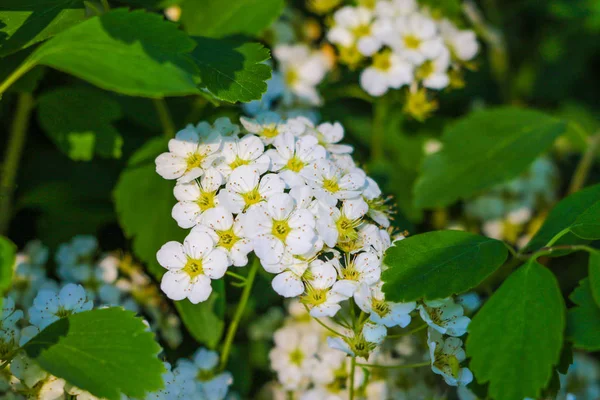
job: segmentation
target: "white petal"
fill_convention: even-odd
[[[157,253],[157,260],[161,266],[167,269],[180,269],[184,267],[187,261],[187,257],[184,251],[183,245],[179,243],[174,241],[170,241],[162,246]]]
[[[287,298],[292,297],[296,297],[300,295],[304,292],[304,285],[301,280],[298,276],[289,271],[285,271],[274,278],[272,282],[272,286],[275,291],[280,295]]]
[[[226,271],[229,265],[229,261],[226,253],[222,249],[218,248],[213,250],[209,253],[204,256],[202,263],[205,275],[212,279],[218,279],[222,278]]]

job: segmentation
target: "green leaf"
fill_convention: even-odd
[[[250,43],[234,39],[217,39],[194,37],[197,45],[193,52],[192,57],[199,68],[202,85],[219,99],[233,103],[238,101],[245,102],[260,99],[267,88],[266,82],[271,76],[271,68],[263,62],[269,58],[269,51],[259,43]]]
[[[171,95],[198,94],[194,77],[198,72],[187,54],[194,48],[194,42],[173,23],[165,21],[160,15],[148,13],[140,10],[131,12],[124,9],[117,9],[98,17],[94,17],[58,35],[38,48],[26,62],[30,65],[41,64],[53,67],[76,76],[102,88],[113,91],[135,96],[160,97]]]
[[[600,184],[598,184],[574,193],[563,199],[552,209],[541,227],[524,249],[524,251],[533,251],[544,247],[551,239],[562,231],[574,225],[579,217],[596,204],[600,196]],[[557,241],[554,245],[568,245],[584,243],[586,242],[572,234],[568,233]]]
[[[182,14],[181,21],[186,31],[191,35],[196,35],[208,37],[221,37],[238,34],[256,35],[273,23],[283,11],[285,4],[283,0],[230,0],[225,2],[220,0],[186,0],[181,4]]]
[[[47,327],[24,346],[27,355],[33,359],[45,370],[51,374],[64,379],[71,384],[87,391],[98,397],[117,400],[121,398],[121,393],[132,397],[143,398],[146,392],[158,390],[162,385],[161,375],[165,369],[157,356],[161,348],[155,341],[152,333],[148,331],[141,318],[136,318],[133,312],[116,307],[79,313],[59,320]]]
[[[467,353],[471,358],[470,367],[480,383],[489,382],[489,393],[491,398],[506,400],[521,400],[526,397],[537,398],[550,381],[555,367],[559,362],[565,326],[565,305],[556,278],[548,269],[531,259],[510,276],[475,316],[471,322],[466,347]]]
[[[155,138],[146,143],[143,147],[133,154],[121,175],[113,193],[119,221],[127,237],[133,240],[133,249],[136,255],[143,261],[148,264],[149,269],[155,276],[160,277],[166,270],[156,262],[156,254],[162,245],[169,241],[182,241],[186,233],[183,229],[179,228],[171,216],[171,211],[176,201],[173,195],[174,182],[163,179],[155,171],[155,158],[161,153],[167,151],[167,140],[162,138]]]
[[[428,300],[443,298],[469,290],[478,284],[504,263],[507,257],[508,250],[501,241],[461,231],[435,231],[417,235],[396,242],[386,252],[384,262],[389,268],[382,273],[383,291],[389,301],[411,301],[423,298]]]
[[[0,308],[2,304],[4,292],[11,286],[13,271],[17,249],[14,243],[4,236],[0,236]]]
[[[45,93],[39,98],[37,111],[40,124],[57,146],[73,160],[90,161],[95,153],[106,158],[120,158],[123,139],[112,123],[122,117],[121,109],[117,101],[103,92],[94,88],[84,87],[70,87],[66,86]]]
[[[224,280],[214,280],[212,283],[213,292],[207,301],[196,304],[193,304],[186,299],[174,303],[182,320],[188,331],[194,339],[212,349],[216,348],[221,338],[224,328],[225,298],[225,289]]]
[[[567,336],[573,343],[574,348],[582,349],[588,351],[596,351],[600,350],[600,307],[595,303],[592,292],[589,278],[585,278],[569,297],[577,306],[568,310],[567,319]]]
[[[592,240],[600,239],[600,200],[598,200],[581,214],[577,218],[570,228],[571,232],[583,239]]]
[[[536,111],[513,108],[499,108],[472,113],[447,129],[442,138],[443,147],[439,152],[429,155],[424,161],[421,175],[415,187],[415,203],[421,207],[443,207],[451,204],[460,199],[465,199],[495,185],[509,180],[517,176],[542,153],[549,148],[555,139],[565,131],[565,122]]]
[[[589,274],[590,286],[593,297],[599,308],[600,306],[600,252],[591,252],[589,256]]]
[[[0,6],[0,57],[4,56],[47,39],[80,22],[86,16],[82,0],[3,0]]]

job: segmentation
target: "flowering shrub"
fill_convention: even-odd
[[[446,399],[600,399],[600,193],[598,161],[600,142],[596,100],[597,11],[590,2],[506,2],[459,0],[226,0],[41,0],[34,2],[6,0],[0,7],[0,121],[3,128],[0,179],[0,397],[4,399],[213,400],[255,399],[330,400]]]

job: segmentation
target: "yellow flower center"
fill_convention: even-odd
[[[232,170],[240,166],[246,165],[250,164],[250,161],[242,159],[237,156],[236,155],[236,159],[233,162],[229,164],[229,166]]]
[[[348,65],[352,68],[355,68],[360,62],[363,58],[362,54],[358,50],[356,46],[349,47],[343,47],[339,49],[340,53],[340,60],[344,63]]]
[[[408,114],[418,121],[423,121],[430,116],[431,113],[437,109],[437,102],[431,101],[427,98],[427,94],[426,89],[422,88],[414,92],[410,92],[404,107],[404,112]]]
[[[425,79],[432,75],[434,71],[434,65],[433,61],[429,60],[427,60],[419,67],[416,73],[416,75],[418,79]]]
[[[212,192],[207,192],[201,191],[200,196],[196,201],[196,203],[199,207],[201,211],[205,211],[207,210],[215,207],[215,203],[216,191]]]
[[[388,50],[384,52],[375,54],[373,57],[373,67],[382,71],[386,71],[390,69],[391,65],[391,64],[390,58],[391,54]]]
[[[369,24],[365,24],[354,27],[352,30],[353,35],[357,38],[362,38],[360,37],[368,36],[370,33],[371,29]]]
[[[275,125],[271,125],[267,127],[264,127],[262,131],[262,136],[266,137],[267,138],[272,138],[276,137],[279,133],[277,128]]]
[[[390,308],[387,302],[378,299],[372,298],[372,308],[380,317],[384,317],[390,312]]]
[[[452,375],[454,378],[458,378],[460,370],[460,364],[456,356],[451,354],[446,354],[442,353],[441,348],[435,350],[435,355],[434,353],[435,360],[433,364],[435,366],[441,370]]]
[[[341,189],[340,188],[336,179],[324,179],[323,184],[323,188],[331,193],[335,193],[339,191]]]
[[[72,314],[72,310],[68,310],[61,307],[60,307],[58,311],[55,314],[57,317],[62,318],[70,316]]]
[[[303,360],[304,360],[304,355],[301,349],[297,348],[296,349],[292,351],[289,355],[290,359],[290,362],[295,365],[299,366],[301,365]]]
[[[292,86],[298,81],[299,77],[298,73],[297,73],[296,69],[292,68],[285,73],[285,81],[286,85],[291,87]]]
[[[291,230],[287,221],[285,220],[274,220],[273,222],[272,233],[273,235],[282,241],[285,241],[287,237]]]
[[[420,39],[413,35],[408,35],[404,37],[404,42],[405,46],[409,49],[415,50],[419,48],[421,43]]]
[[[356,229],[361,222],[360,218],[352,220],[342,214],[336,222],[336,226],[338,233],[338,240],[342,242],[346,241],[350,241],[354,240],[358,238],[358,233]]]
[[[199,381],[204,382],[211,380],[214,376],[214,372],[210,370],[203,369],[199,369],[196,377]]]
[[[248,192],[244,193],[241,194],[242,197],[245,203],[245,207],[246,209],[250,206],[255,204],[261,201],[262,197],[259,192],[258,187],[257,187],[252,190]]]
[[[349,280],[357,281],[359,280],[361,275],[360,273],[355,267],[353,263],[352,263],[346,267],[342,270],[342,275],[344,279]]]
[[[219,238],[217,245],[218,247],[222,247],[229,250],[235,245],[240,238],[234,233],[233,228],[229,228],[231,229],[221,231],[217,230],[216,232]]]
[[[313,307],[322,304],[326,301],[329,289],[318,289],[308,286],[306,292],[300,299],[301,303],[306,304]]]
[[[184,267],[183,266],[183,271],[189,275],[192,279],[198,276],[203,274],[203,270],[202,261],[203,260],[197,259],[188,258],[188,259]]]
[[[198,167],[200,167],[205,158],[204,155],[197,153],[190,153],[186,159],[186,172]]]
[[[293,156],[293,157],[289,159],[286,165],[286,168],[294,172],[299,172],[304,168],[305,164],[305,163],[296,156]]]

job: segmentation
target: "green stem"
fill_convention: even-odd
[[[12,360],[18,353],[21,349],[20,347],[14,350],[6,356],[5,360],[0,366],[0,372],[4,370],[10,363]]]
[[[174,138],[176,133],[175,126],[172,119],[167,105],[164,99],[154,99],[153,102],[161,123],[163,130],[164,135],[169,139]]]
[[[389,101],[387,97],[382,97],[373,103],[373,123],[371,135],[371,161],[376,161],[383,160],[384,156],[385,125],[389,110]]]
[[[562,250],[585,251],[589,253],[593,253],[598,251],[598,250],[588,246],[584,245],[558,245],[560,246],[545,247],[536,252],[531,255],[531,258],[536,259],[543,256],[552,254],[554,252]]]
[[[394,335],[388,335],[387,338],[389,339],[398,338],[414,334],[415,333],[427,328],[428,326],[427,324],[423,324],[423,325],[417,327],[409,331]]]
[[[354,400],[354,392],[355,374],[356,364],[357,366],[356,360],[356,356],[353,356],[352,359],[351,364],[350,379],[349,400]]]
[[[581,189],[584,185],[587,179],[590,170],[593,164],[596,154],[600,148],[600,133],[596,133],[595,135],[590,138],[590,142],[588,147],[586,151],[580,161],[573,176],[569,189],[569,193],[574,193]]]
[[[226,274],[235,278],[243,282],[246,282],[246,277],[243,276],[239,274],[229,271],[227,271]]]
[[[558,233],[546,244],[545,248],[549,248],[553,246],[558,240],[566,234],[570,232],[570,228],[565,228]]]
[[[0,85],[0,96],[15,82],[21,77],[29,71],[35,66],[34,62],[25,61],[6,78]]]
[[[426,362],[410,364],[396,365],[387,365],[371,364],[367,364],[357,363],[356,365],[361,366],[359,367],[376,368],[387,369],[408,368],[417,368],[426,366],[430,365],[430,361],[426,361]]]
[[[346,337],[332,328],[326,325],[316,317],[312,317],[313,319],[323,327],[332,333],[343,338],[343,337]],[[307,312],[310,312],[307,306],[305,305]]]
[[[12,200],[15,188],[15,182],[20,161],[25,143],[31,113],[34,103],[33,97],[31,93],[20,93],[18,97],[15,116],[11,126],[9,139],[7,144],[0,182],[0,234],[6,234],[11,217]]]
[[[108,0],[101,0],[101,2],[106,12],[110,11],[110,6],[108,2]]]
[[[249,298],[255,277],[257,273],[260,262],[258,258],[255,259],[251,266],[246,280],[246,284],[244,288],[233,318],[228,329],[224,344],[222,350],[220,364],[220,369],[224,370],[227,364],[231,349],[231,346],[235,337],[239,323],[243,314]]]

